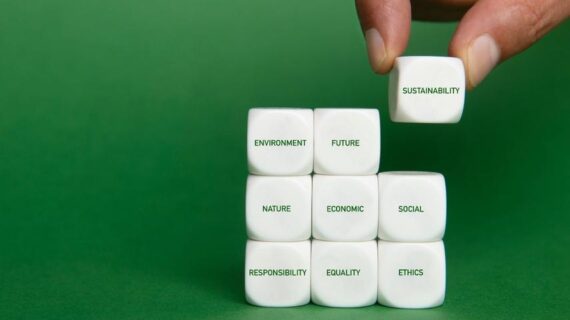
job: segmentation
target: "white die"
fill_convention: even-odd
[[[310,302],[310,241],[294,242],[263,242],[248,240],[246,247],[245,282],[246,300],[253,305],[269,307],[282,307],[299,306]]]
[[[248,133],[247,150],[249,171],[253,174],[266,175],[302,175],[311,174],[313,167],[313,111],[309,109],[275,108],[253,108],[249,110],[248,121]]]
[[[424,242],[442,240],[445,231],[446,219],[446,187],[443,175],[431,172],[396,172],[383,172],[378,175],[379,191],[379,214],[378,235],[380,239],[393,241],[408,242]]]
[[[383,305],[400,308],[431,308],[443,304],[446,288],[446,271],[444,246],[442,241],[423,243],[402,243],[383,241],[378,241],[378,302]]]
[[[389,108],[392,121],[399,122],[434,123],[455,123],[459,121],[463,110],[465,91],[465,75],[463,63],[460,59],[451,57],[442,57],[416,56],[414,57],[402,57],[396,58],[395,63],[390,75],[389,86]]]
[[[310,239],[311,234],[311,176],[295,176],[281,177],[259,176],[250,175],[247,180],[246,195],[246,224],[248,237],[255,240],[268,241],[298,241]]]
[[[377,248],[376,241],[356,242],[332,242],[313,240],[311,258],[311,298],[313,303],[325,306],[336,307],[356,307],[367,306],[375,303],[377,299]]]
[[[368,176],[337,176],[313,175],[313,220],[312,229],[314,238],[322,240],[335,241],[363,241],[375,239],[377,235],[378,215],[378,185],[376,175]]]
[[[335,175],[368,175],[377,173],[380,159],[380,124],[379,113],[377,109],[315,109],[314,113],[315,121],[315,152],[314,167],[315,173]]]

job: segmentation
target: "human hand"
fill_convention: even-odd
[[[526,49],[552,29],[566,20],[570,15],[570,0],[394,0],[356,0],[356,6],[361,25],[366,38],[369,60],[372,68],[375,72],[383,74],[389,72],[393,65],[395,58],[403,54],[408,42],[411,20],[444,21],[461,20],[449,45],[449,55],[461,58],[465,66],[467,87],[471,89],[478,85],[497,64]]]

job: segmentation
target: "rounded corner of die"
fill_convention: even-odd
[[[390,299],[387,296],[385,292],[387,290],[382,284],[382,282],[379,282],[378,291],[378,296],[377,300],[378,304],[379,304],[386,307],[394,307],[394,305]]]
[[[253,166],[248,168],[249,169],[249,173],[246,180],[246,192],[255,186],[259,179],[259,177],[255,172],[255,170]]]
[[[314,110],[310,108],[302,108],[298,110],[301,115],[307,120],[310,120],[312,127],[312,125],[314,118]]]
[[[430,171],[430,173],[443,181],[444,181],[444,177],[443,173],[435,171]]]
[[[310,300],[313,304],[321,306],[327,306],[321,298],[319,292],[313,288],[310,289],[312,289],[310,293]],[[312,284],[311,286],[313,287],[317,287]]]
[[[257,307],[264,307],[268,306],[266,305],[261,301],[260,301],[253,296],[248,290],[248,285],[246,280],[245,299],[246,303],[252,306]]]
[[[254,159],[253,155],[250,154],[250,151],[248,151],[248,170],[249,176],[253,176],[252,180],[255,180],[255,177],[264,173],[264,170],[258,165]]]
[[[446,290],[445,286],[445,282],[444,281],[443,285],[437,294],[434,298],[433,301],[425,306],[425,308],[437,308],[443,306],[445,302]]]
[[[256,251],[260,248],[259,246],[261,242],[260,238],[254,228],[249,228],[251,229],[246,231],[248,236],[248,238],[246,244],[246,251],[250,253],[254,253]]]
[[[247,115],[248,115],[248,119],[249,119],[256,114],[256,113],[258,109],[259,108],[254,107],[250,107],[248,110]]]
[[[310,247],[310,240],[312,231],[310,223],[308,223],[299,233],[293,240],[300,243],[301,249],[305,250],[306,249]]]
[[[399,56],[394,59],[394,61],[391,72],[396,72],[401,69],[402,65],[405,64],[406,61],[409,61],[414,58],[413,57],[407,56]]]
[[[371,118],[374,122],[374,123],[379,125],[380,123],[380,112],[378,108],[374,107],[372,108],[367,108],[363,109]]]
[[[378,183],[379,191],[383,194],[382,190],[383,190],[390,186],[398,177],[398,172],[394,171],[386,171],[382,172],[378,172]]]
[[[330,115],[331,111],[331,109],[327,108],[315,108],[313,111],[313,115],[312,115],[314,123],[314,128],[316,133],[317,131],[316,129],[320,127]]]
[[[298,175],[301,176],[308,176],[313,172],[314,162],[313,157],[312,157],[304,163],[303,164],[298,172]]]
[[[380,156],[379,152],[378,152],[374,154],[374,159],[372,159],[370,166],[368,169],[364,174],[366,176],[373,176],[378,174],[380,169]]]
[[[248,122],[248,131],[254,126],[259,118],[265,112],[267,111],[262,108],[257,107],[253,107],[248,110],[248,116],[247,114]]]
[[[411,122],[412,117],[406,112],[406,108],[404,108],[400,102],[395,102],[390,108],[390,119],[392,122],[399,123],[406,123]]]
[[[257,246],[255,242],[256,241],[262,241],[260,240],[264,237],[260,237],[255,227],[251,223],[250,219],[246,219],[246,233],[248,238],[248,242],[246,246],[246,250],[255,250]]]
[[[465,66],[462,59],[457,57],[448,57],[449,60],[448,61],[460,70],[461,74],[464,74],[465,72]]]
[[[457,112],[449,117],[444,123],[455,124],[459,123],[461,121],[463,112],[463,105],[459,106]]]
[[[326,164],[322,161],[321,157],[318,156],[318,153],[315,153],[313,168],[315,175],[325,175],[330,174],[330,171]],[[314,180],[315,176],[313,176]],[[321,179],[323,178],[319,178],[317,179]]]
[[[380,248],[387,245],[390,241],[393,241],[393,237],[386,228],[382,227],[386,224],[381,222],[383,221],[379,221],[378,232],[378,240],[379,238],[378,244],[378,248]]]
[[[321,245],[320,241],[326,241],[327,239],[326,235],[322,232],[321,231],[319,227],[313,222],[312,227],[312,233],[311,250],[319,250],[319,249]]]

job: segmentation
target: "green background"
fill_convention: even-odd
[[[365,49],[352,1],[232,1],[130,0],[0,1],[0,319],[263,319],[281,318],[347,319],[480,319],[567,318],[570,311],[570,105],[568,98],[570,78],[570,29],[566,23],[529,50],[500,66],[479,88],[468,94],[463,118],[458,125],[419,125],[390,123],[387,114],[387,77],[374,75],[368,67]],[[312,305],[288,309],[258,308],[245,304],[243,291],[244,229],[244,185],[247,174],[245,145],[247,110],[252,106],[378,106],[382,114],[382,170],[430,170],[445,173],[448,187],[448,226],[445,239],[448,268],[447,298],[444,307],[431,310],[399,310],[376,306],[359,309],[331,309]],[[408,55],[444,55],[456,24],[413,23]]]

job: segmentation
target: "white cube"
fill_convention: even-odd
[[[396,59],[389,81],[389,108],[392,121],[399,122],[430,123],[455,123],[459,121],[463,110],[465,91],[465,76],[464,67],[461,59],[449,57],[414,56],[416,57],[400,57]]]
[[[337,176],[313,175],[313,215],[312,233],[314,238],[322,240],[337,241],[363,241],[375,239],[377,235],[378,215],[378,185],[376,175],[366,176]]]
[[[311,269],[311,298],[313,303],[325,306],[336,307],[358,307],[367,306],[375,303],[377,299],[377,248],[376,241],[356,242],[332,242],[312,240]]]
[[[431,308],[443,304],[446,287],[446,271],[444,246],[442,241],[425,243],[402,243],[378,241],[378,302],[383,305],[400,308]]]
[[[246,195],[246,225],[248,237],[255,240],[268,241],[298,241],[310,239],[311,233],[311,176],[296,176],[278,177],[250,175],[247,180]]]
[[[377,109],[315,109],[314,113],[315,121],[315,150],[314,169],[316,173],[335,175],[368,175],[377,173],[380,159],[380,124],[379,113]]]
[[[378,175],[379,205],[378,235],[380,239],[393,241],[410,242],[422,242],[437,241],[442,239],[445,231],[446,219],[446,189],[444,177],[440,173],[426,172],[383,172]]]
[[[309,109],[275,108],[254,108],[249,110],[248,121],[248,132],[247,151],[249,171],[253,174],[264,175],[302,175],[311,174],[313,167],[313,111]]]
[[[306,304],[310,301],[310,241],[294,242],[263,242],[248,240],[246,247],[245,282],[246,300],[253,305],[269,307],[283,307],[298,306]]]

